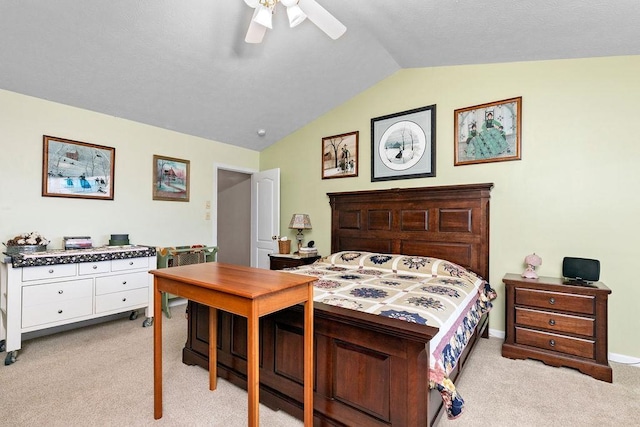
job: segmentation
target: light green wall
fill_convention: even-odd
[[[292,212],[310,213],[313,228],[304,238],[316,240],[320,253],[327,254],[330,249],[330,210],[326,192],[493,182],[490,231],[490,283],[503,295],[502,276],[508,272],[522,272],[524,256],[534,252],[543,258],[540,275],[559,276],[563,256],[594,258],[601,260],[601,278],[613,291],[609,301],[609,352],[640,358],[640,341],[635,340],[640,286],[635,283],[633,269],[637,256],[640,174],[640,144],[635,127],[640,97],[640,56],[465,66],[402,70],[352,99],[262,152],[260,158],[261,169],[281,168],[281,229],[285,231]],[[437,104],[437,156],[436,177],[372,183],[370,179],[371,140],[370,119],[432,104]],[[453,167],[453,110],[518,96],[522,96],[522,160]],[[355,130],[359,131],[359,177],[321,180],[321,138]],[[504,299],[500,296],[491,319],[491,329],[504,331]]]
[[[0,238],[2,242],[22,232],[39,231],[53,242],[49,248],[61,248],[63,236],[90,235],[96,245],[106,244],[111,234],[129,233],[131,243],[163,246],[200,243],[212,244],[212,220],[205,220],[205,202],[213,200],[213,163],[257,170],[259,166],[259,152],[187,135],[14,93],[0,90],[0,142],[2,148],[0,174]],[[114,201],[41,197],[43,134],[116,148]],[[152,201],[152,159],[154,154],[190,160],[190,202]]]

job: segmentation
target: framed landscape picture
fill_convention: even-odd
[[[178,201],[189,202],[190,161],[176,158],[154,155],[153,158],[153,200]]]
[[[114,174],[115,148],[43,135],[43,144],[42,196],[55,197],[114,200]]]
[[[435,137],[436,105],[428,106],[371,119],[371,154],[372,158],[371,171],[371,181],[379,181],[426,177],[435,177]]]
[[[358,165],[359,161],[358,156],[359,131],[355,131],[338,135],[322,138],[322,179],[352,177],[358,176]]]
[[[513,98],[460,109],[454,111],[454,166],[463,165],[514,160],[521,160],[521,141],[522,97]]]

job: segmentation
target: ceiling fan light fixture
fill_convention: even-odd
[[[252,20],[257,23],[267,28],[272,29],[272,13],[273,15],[272,9],[266,7],[260,4],[256,7],[256,11]]]
[[[297,4],[291,6],[287,6],[287,13],[289,21],[290,27],[293,28],[303,22],[307,17],[307,16]]]

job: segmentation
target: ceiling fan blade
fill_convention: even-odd
[[[260,43],[262,42],[267,29],[266,27],[255,22],[252,17],[252,19],[245,37],[245,43]],[[258,11],[258,10],[254,11],[254,18]]]
[[[314,0],[299,0],[298,5],[311,21],[330,37],[335,40],[341,36],[346,32],[346,27],[325,9]]]

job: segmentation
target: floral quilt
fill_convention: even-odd
[[[449,419],[461,415],[464,402],[449,377],[482,315],[491,309],[493,300],[496,296],[495,292],[484,279],[456,264],[436,258],[351,251],[335,253],[313,264],[289,269],[296,273],[317,277],[313,300],[327,304],[403,320],[410,322],[438,327],[439,331],[430,342],[430,386],[439,390],[443,398]]]

